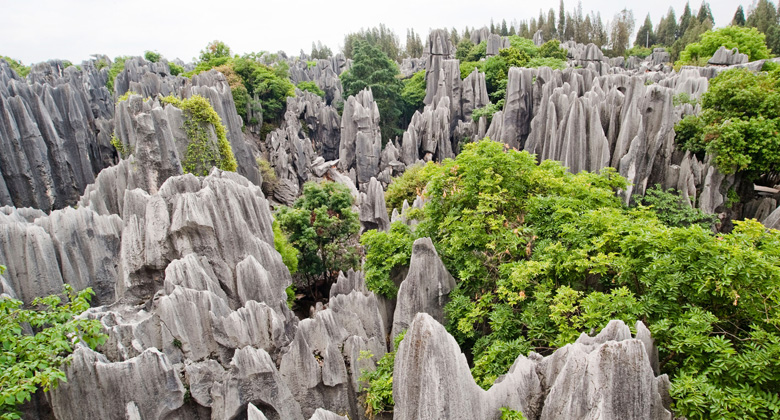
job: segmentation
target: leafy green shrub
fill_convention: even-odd
[[[278,221],[274,220],[272,225],[274,236],[274,246],[276,251],[280,253],[283,262],[290,272],[291,274],[295,274],[298,269],[298,252],[290,243],[286,235],[282,231],[279,225]]]
[[[0,56],[0,58],[4,59],[9,65],[20,77],[25,78],[29,73],[31,69],[29,66],[24,66],[21,62],[6,56]]]
[[[746,69],[731,69],[723,72],[711,80],[709,89],[702,97],[702,111],[698,117],[688,116],[675,126],[675,130],[678,134],[678,146],[696,153],[706,151],[715,155],[715,162],[721,172],[728,174],[738,171],[747,171],[754,175],[774,170],[780,166],[780,99],[780,72],[754,74]]]
[[[483,41],[478,44],[473,46],[469,51],[465,58],[465,61],[476,62],[481,60],[481,59],[486,57],[486,41]]]
[[[513,410],[506,407],[501,407],[501,420],[526,420],[526,417],[519,411]]]
[[[675,62],[675,66],[687,65],[701,65],[711,58],[718,49],[722,46],[728,49],[738,48],[740,53],[747,54],[750,61],[754,61],[769,58],[770,52],[766,44],[766,36],[755,28],[734,26],[728,26],[712,31],[708,31],[702,34],[699,42],[690,43],[680,53],[679,60]]]
[[[316,82],[310,81],[302,81],[295,86],[302,91],[307,91],[324,98],[325,96],[325,92],[317,86]]]
[[[654,49],[644,47],[639,45],[635,45],[635,46],[631,48],[626,50],[624,55],[626,59],[627,58],[633,56],[643,59],[651,55]]]
[[[63,303],[61,298],[55,295],[35,299],[32,304],[33,309],[24,309],[22,302],[8,297],[0,298],[0,340],[2,347],[0,358],[0,417],[4,419],[21,419],[17,406],[31,399],[31,395],[40,389],[45,392],[57,386],[59,382],[67,380],[61,367],[69,362],[76,343],[80,342],[94,349],[98,345],[103,344],[108,337],[102,333],[102,326],[98,320],[77,319],[73,317],[88,309],[93,292],[89,288],[77,293],[66,283],[65,290],[67,302]],[[31,327],[34,334],[25,333],[25,329]]]
[[[403,100],[401,94],[404,84],[398,79],[399,72],[397,64],[379,49],[366,42],[356,40],[353,45],[354,53],[354,59],[352,67],[340,75],[344,90],[344,97],[357,94],[365,88],[371,88],[373,96],[380,113],[380,125],[382,136],[385,140],[402,133],[398,128],[398,120],[403,112]]]
[[[112,137],[110,141],[111,145],[115,148],[118,154],[122,159],[126,159],[132,153],[129,148],[125,146],[123,142],[117,138],[115,134],[112,134]]]
[[[109,92],[114,92],[114,82],[119,73],[123,71],[125,66],[126,61],[132,57],[123,56],[121,57],[116,57],[110,67],[108,71],[108,78],[106,83],[106,87],[108,88]]]
[[[161,59],[161,55],[159,53],[152,51],[145,51],[144,56],[145,59],[150,62],[157,63]]]
[[[399,177],[393,178],[385,193],[385,199],[389,214],[394,209],[402,210],[404,200],[411,205],[417,197],[424,194],[425,187],[432,173],[438,165],[433,162],[429,162],[424,165],[421,164],[408,167],[404,173]]]
[[[366,231],[359,240],[366,250],[366,259],[363,266],[367,288],[376,293],[391,299],[396,297],[398,288],[390,277],[393,269],[403,266],[409,266],[412,248],[415,238],[410,228],[405,224],[399,221],[392,224],[389,232],[374,230]]]
[[[403,87],[401,91],[401,96],[404,106],[404,113],[409,119],[415,112],[423,107],[423,102],[426,92],[425,70],[422,70],[414,74],[411,78],[403,80]]]
[[[521,37],[516,35],[509,36],[510,44],[511,48],[513,48],[523,52],[530,57],[535,57],[539,55],[539,51],[540,47],[537,47],[531,39]]]
[[[271,196],[273,192],[278,184],[278,178],[274,169],[268,161],[259,157],[256,161],[262,177],[263,181],[261,186],[263,191],[267,196]]]
[[[328,181],[320,183],[310,182],[304,184],[302,196],[294,203],[293,207],[282,206],[277,213],[277,219],[281,228],[288,236],[290,243],[298,252],[298,269],[307,281],[311,294],[316,297],[318,292],[313,288],[318,281],[328,287],[336,281],[339,271],[346,271],[350,268],[355,268],[359,261],[356,243],[360,226],[357,213],[352,210],[353,198],[350,192],[344,185]]]
[[[664,191],[660,185],[656,184],[653,188],[649,188],[641,200],[642,205],[647,206],[655,212],[659,220],[669,227],[685,227],[693,225],[697,225],[705,229],[710,229],[714,223],[718,220],[716,215],[707,214],[698,209],[689,206],[683,202],[678,191],[671,189]]]
[[[530,59],[526,66],[530,68],[547,67],[554,69],[562,70],[566,68],[567,62],[561,59],[548,57],[536,57],[531,59]]]
[[[184,129],[185,127],[189,141],[186,154],[182,162],[184,172],[203,176],[207,175],[213,165],[226,171],[236,171],[237,165],[231,146],[226,137],[226,129],[218,115],[211,105],[208,99],[198,95],[194,95],[190,98],[182,100],[173,96],[164,97],[160,99],[163,104],[170,104],[185,111]],[[210,141],[207,131],[208,124],[212,126],[217,137],[217,144],[215,145]]]
[[[493,116],[496,112],[500,111],[503,107],[498,104],[489,103],[485,107],[479,108],[474,109],[472,113],[472,119],[477,123],[481,117],[485,116],[488,124],[490,124]]]
[[[184,68],[175,63],[171,62],[168,62],[169,69],[171,75],[176,76],[181,74],[184,72]]]
[[[131,95],[138,95],[138,93],[133,91],[129,91],[131,90],[128,91],[117,99],[117,103],[127,101]]]
[[[287,97],[294,96],[295,87],[286,76],[287,70],[286,65],[267,66],[248,56],[232,59],[233,70],[242,78],[249,97],[257,96],[262,107],[264,122],[271,124],[278,122],[283,116],[286,106]]]
[[[207,62],[215,59],[226,58],[231,58],[231,51],[230,47],[223,42],[218,40],[214,40],[207,45],[204,49],[200,51],[200,55],[199,58],[201,62]]]
[[[464,37],[457,43],[456,49],[455,58],[462,62],[465,61],[471,50],[474,46],[474,43],[468,37]]]
[[[543,43],[539,48],[539,52],[538,53],[540,58],[551,58],[561,60],[567,60],[567,51],[560,47],[560,41],[555,39]]]
[[[368,387],[364,387],[360,390],[366,392],[365,399],[365,413],[371,420],[377,415],[383,413],[391,413],[394,407],[393,390],[393,373],[395,356],[401,341],[405,338],[406,329],[394,338],[394,351],[386,353],[377,363],[377,368],[373,371],[362,370],[360,378],[360,383],[368,383]]]

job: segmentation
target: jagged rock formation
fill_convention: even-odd
[[[29,76],[30,83],[23,80],[13,72],[5,61],[0,58],[0,151],[0,205],[38,208],[47,212],[74,203],[87,185],[93,182],[96,173],[114,163],[115,153],[110,143],[111,124],[107,121],[113,113],[113,107],[109,110],[103,101],[108,93],[104,86],[106,74],[104,69],[99,72],[91,65],[80,71],[74,66],[63,68],[60,62],[41,63],[33,67]]]
[[[390,223],[384,196],[384,191],[381,184],[376,178],[372,177],[366,187],[365,192],[361,192],[359,198],[359,218],[361,225],[361,231],[374,230],[386,231],[390,228]]]
[[[509,48],[511,46],[508,37],[503,37],[499,35],[495,34],[490,34],[487,40],[486,47],[486,56],[489,57],[493,56],[498,55],[501,49]]]
[[[151,97],[172,95],[182,98],[188,98],[195,94],[207,98],[225,126],[227,138],[230,144],[238,165],[238,172],[255,184],[260,185],[262,181],[255,157],[254,146],[247,141],[242,131],[242,121],[235,111],[235,105],[230,87],[224,75],[215,70],[211,70],[194,76],[190,79],[180,76],[171,76],[167,63],[151,63],[139,57],[126,60],[124,70],[118,74],[115,83],[115,92],[118,97],[129,91],[141,94],[145,97]],[[126,140],[120,137],[123,142]]]
[[[416,316],[398,350],[395,361],[394,378],[394,419],[497,419],[501,417],[500,408],[505,407],[521,411],[529,420],[565,418],[570,419],[673,419],[669,409],[664,403],[668,398],[668,379],[665,375],[655,376],[651,360],[656,351],[644,325],[639,324],[637,338],[632,338],[629,328],[620,321],[613,321],[596,337],[581,336],[574,344],[567,345],[546,358],[532,352],[528,359],[520,354],[507,374],[503,376],[487,391],[480,388],[471,376],[466,359],[452,336],[429,315],[420,313]]]
[[[489,27],[483,27],[478,30],[472,31],[470,35],[470,39],[475,45],[479,44],[483,41],[487,42],[487,41],[491,34]]]
[[[741,54],[737,48],[727,49],[722,45],[715,53],[712,58],[708,59],[708,64],[715,65],[729,66],[731,65],[746,64],[749,60],[747,54]]]
[[[449,32],[445,29],[435,29],[429,34],[424,53],[426,60],[426,95],[423,101],[425,105],[430,105],[434,100],[439,84],[440,72],[444,60],[448,60],[453,58],[455,50],[450,39]],[[459,78],[459,70],[457,73]]]
[[[300,194],[302,184],[309,180],[311,165],[315,155],[311,140],[306,136],[295,108],[290,106],[294,98],[288,98],[288,110],[285,114],[282,126],[268,134],[266,144],[270,164],[274,168],[278,181],[273,193],[275,199],[284,204],[291,205]]]
[[[379,166],[381,155],[382,140],[379,125],[380,114],[371,91],[368,87],[354,96],[350,96],[345,104],[342,116],[341,127],[341,138],[339,148],[339,160],[338,167],[341,171],[348,172],[354,169],[356,173],[356,184],[368,183],[372,177],[376,177],[379,172]]]
[[[395,311],[393,318],[392,337],[407,329],[417,313],[426,313],[440,323],[444,323],[444,306],[448,301],[448,295],[455,287],[455,280],[447,270],[438,255],[430,238],[421,238],[414,241],[408,273],[405,280],[401,283],[398,293]]]
[[[534,34],[532,38],[533,43],[537,46],[541,46],[545,42],[542,35],[542,31],[543,30],[539,29]]]
[[[404,58],[400,66],[400,73],[404,78],[408,78],[412,76],[417,72],[422,71],[426,69],[426,58]]]
[[[346,67],[337,68],[335,66],[338,61],[335,57],[329,60],[319,59],[313,67],[309,67],[306,61],[296,61],[290,68],[290,78],[295,85],[304,81],[310,81],[315,82],[317,86],[325,92],[325,100],[326,104],[336,106],[343,101],[343,88],[339,76]]]

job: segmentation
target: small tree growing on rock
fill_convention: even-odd
[[[357,213],[352,208],[354,200],[348,189],[343,185],[328,181],[320,183],[311,182],[304,184],[303,195],[290,207],[282,207],[277,216],[280,226],[289,236],[290,243],[298,250],[299,258],[298,271],[305,279],[311,295],[316,299],[320,296],[319,288],[326,292],[338,277],[338,272],[357,267],[359,260],[357,245],[357,236],[360,226]]]

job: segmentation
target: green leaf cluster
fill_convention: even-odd
[[[291,274],[295,274],[298,269],[298,251],[290,243],[288,238],[282,231],[278,221],[274,220],[272,226],[274,237],[274,246],[276,251],[280,253],[283,262],[290,272]]]
[[[653,187],[648,189],[640,201],[642,205],[646,206],[654,212],[659,220],[667,226],[672,227],[685,227],[693,225],[697,225],[705,229],[711,229],[718,219],[716,215],[707,214],[696,208],[691,207],[685,203],[677,190],[671,189],[664,191],[660,185],[657,184]]]
[[[423,106],[423,102],[426,92],[425,70],[422,70],[414,74],[411,78],[403,79],[403,87],[401,91],[401,98],[403,102],[403,113],[406,119],[411,119],[411,117],[415,111],[421,109]]]
[[[706,61],[710,59],[722,45],[727,49],[738,48],[740,53],[747,54],[750,62],[770,57],[770,51],[766,44],[766,35],[755,28],[735,26],[728,26],[720,29],[704,32],[701,36],[699,42],[690,43],[680,52],[679,59],[675,64],[676,68],[682,65],[706,65]]]
[[[317,86],[316,82],[310,81],[302,81],[295,86],[302,91],[307,91],[319,96],[323,98],[325,97],[325,92]]]
[[[380,126],[382,134],[383,143],[394,136],[403,133],[398,128],[398,120],[402,113],[404,102],[402,96],[403,84],[400,79],[400,75],[397,64],[393,61],[381,50],[364,41],[355,40],[353,44],[353,63],[351,68],[340,75],[345,97],[356,95],[365,88],[370,88],[380,113]]]
[[[394,350],[385,354],[377,363],[376,369],[372,371],[365,370],[361,371],[360,382],[369,386],[362,386],[361,391],[365,391],[365,413],[368,418],[373,419],[379,414],[392,412],[394,407],[393,390],[393,372],[395,356],[401,341],[405,338],[406,330],[404,330],[394,338]]]
[[[104,343],[108,337],[102,331],[102,326],[98,320],[77,319],[73,317],[89,308],[89,302],[94,292],[89,288],[77,293],[66,283],[65,288],[66,302],[56,295],[35,299],[31,305],[33,309],[25,309],[22,302],[8,297],[0,298],[0,370],[0,418],[5,419],[21,418],[17,406],[31,399],[32,395],[38,390],[47,391],[57,386],[58,382],[67,380],[61,367],[69,361],[77,343],[82,343],[92,348]]]
[[[727,174],[746,170],[754,175],[776,170],[780,165],[780,99],[780,71],[753,73],[746,69],[731,69],[723,72],[711,80],[709,89],[702,97],[702,111],[699,116],[687,116],[675,126],[678,147],[700,154],[707,152],[714,154],[716,163],[720,171]]]
[[[431,237],[445,265],[458,281],[446,308],[448,330],[473,358],[472,372],[478,384],[486,388],[510,367],[517,354],[532,350],[546,355],[585,332],[596,333],[614,318],[633,326],[640,319],[649,327],[659,348],[662,372],[670,375],[676,413],[691,418],[776,418],[780,413],[780,268],[780,231],[768,230],[754,220],[738,222],[729,234],[714,234],[697,215],[677,212],[660,219],[654,206],[673,209],[680,203],[668,191],[650,195],[649,206],[625,207],[614,193],[626,187],[626,181],[609,168],[598,174],[583,172],[573,175],[557,162],[545,161],[537,165],[532,154],[510,150],[500,143],[485,140],[467,145],[455,160],[446,160],[430,178],[425,192],[428,200],[414,235]]]
[[[185,115],[184,127],[187,133],[189,140],[186,153],[182,163],[183,170],[187,173],[203,176],[207,175],[213,166],[226,171],[236,171],[237,165],[231,146],[226,137],[226,129],[218,115],[211,105],[208,99],[198,95],[185,99],[180,99],[171,95],[160,99],[162,103],[172,105],[184,111]],[[217,138],[216,144],[209,140],[208,127],[212,127]]]
[[[277,213],[277,220],[282,229],[288,236],[290,244],[298,251],[298,270],[307,280],[313,296],[315,282],[320,281],[329,287],[337,279],[339,271],[346,271],[357,266],[359,259],[357,244],[357,236],[360,226],[357,213],[352,208],[354,200],[347,187],[341,184],[326,181],[321,183],[311,182],[304,184],[302,196],[294,203],[293,207],[282,206]]]
[[[411,205],[417,197],[423,195],[426,186],[431,174],[436,171],[439,165],[434,162],[429,162],[423,165],[417,164],[408,167],[404,173],[399,177],[394,178],[387,188],[385,195],[385,200],[389,214],[394,209],[402,210],[403,202],[406,201]]]
[[[148,50],[144,52],[144,57],[147,61],[155,63],[159,62],[161,58],[161,54],[157,52]]]
[[[0,58],[4,59],[9,65],[20,77],[25,78],[29,73],[31,69],[30,66],[26,66],[21,63],[21,61],[18,61],[6,56],[0,56]]]
[[[108,78],[106,84],[106,86],[109,92],[114,93],[114,82],[119,73],[123,71],[125,66],[125,62],[132,57],[126,56],[122,56],[120,57],[116,57],[113,62],[109,68],[108,73]]]
[[[392,278],[393,270],[402,267],[409,267],[413,243],[416,238],[409,227],[402,222],[398,221],[391,225],[389,232],[374,230],[366,231],[359,240],[366,250],[366,259],[363,265],[367,288],[376,293],[391,299],[396,297],[398,288]]]

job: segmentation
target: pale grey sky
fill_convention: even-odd
[[[296,56],[301,49],[309,53],[313,41],[319,40],[336,52],[340,49],[345,34],[383,23],[394,30],[405,43],[406,28],[413,28],[424,38],[432,28],[446,27],[450,28],[479,27],[489,24],[491,17],[496,22],[528,19],[539,15],[539,10],[558,9],[559,0],[516,1],[498,0],[441,0],[431,1],[411,0],[363,1],[357,0],[235,1],[97,0],[0,0],[0,54],[21,60],[26,64],[58,58],[78,63],[95,53],[106,54],[111,57],[122,55],[141,55],[146,50],[155,50],[170,59],[177,57],[189,62],[210,40],[219,39],[228,44],[235,53],[283,50]],[[583,12],[600,11],[605,23],[624,7],[633,11],[638,28],[648,12],[655,26],[671,5],[679,17],[687,0],[636,1],[582,0]],[[750,1],[710,0],[716,26],[727,26],[740,2],[747,11]],[[573,10],[578,2],[564,0],[566,10]],[[701,4],[700,0],[692,0],[691,5],[694,15]]]

